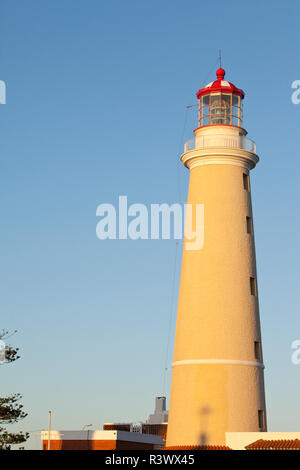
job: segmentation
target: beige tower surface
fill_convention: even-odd
[[[255,144],[246,137],[247,132],[242,128],[242,106],[243,92],[224,80],[225,70],[219,69],[217,73],[218,80],[198,92],[199,106],[199,127],[195,131],[194,145],[187,143],[181,159],[190,172],[188,204],[204,204],[204,247],[195,250],[187,249],[186,239],[184,245],[177,319],[168,429],[166,446],[225,445],[225,432],[245,432],[266,431],[266,416],[259,308],[257,290],[257,277],[249,173],[258,161]],[[225,95],[230,96],[230,104]],[[220,102],[216,105],[217,96]]]

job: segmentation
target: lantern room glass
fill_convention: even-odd
[[[243,118],[242,105],[242,101],[240,96],[234,94],[224,93],[213,93],[202,96],[199,102],[199,121],[198,126],[201,127],[209,125],[230,125],[242,127]]]

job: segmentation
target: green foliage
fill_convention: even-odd
[[[29,433],[25,433],[21,432],[17,433],[10,433],[6,431],[3,427],[0,427],[0,450],[9,450],[11,449],[11,445],[15,444],[19,444],[25,442],[29,437]]]
[[[0,397],[0,450],[10,450],[12,444],[20,444],[26,441],[29,437],[29,433],[24,432],[10,433],[2,425],[9,424],[13,424],[26,417],[28,415],[23,410],[23,404],[18,403],[21,398],[21,394],[17,393],[6,397]],[[8,345],[5,345],[4,356],[4,360],[2,364],[10,363],[16,361],[19,357],[18,352],[19,348],[14,348]],[[10,332],[3,330],[0,333],[0,339],[3,340]]]
[[[7,423],[11,424],[16,422],[21,419],[25,418],[28,415],[22,411],[23,405],[17,403],[21,396],[20,394],[16,394],[3,398],[0,397],[0,424]]]

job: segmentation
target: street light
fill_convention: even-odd
[[[87,448],[89,451],[89,430],[87,430]],[[83,430],[87,427],[89,427],[93,425],[91,424],[87,424],[83,426],[82,430]]]
[[[93,425],[94,424],[87,424],[83,426],[82,430],[83,430],[87,427],[89,427]]]
[[[50,446],[51,440],[50,442],[51,426],[51,413],[52,413],[50,409],[49,413],[49,417],[48,432],[48,450],[50,450]]]

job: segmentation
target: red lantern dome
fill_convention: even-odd
[[[230,82],[224,80],[225,72],[224,68],[220,68],[216,71],[217,79],[213,82],[211,82],[203,88],[198,91],[196,95],[199,101],[199,127],[210,125],[229,125],[242,127],[242,120],[243,116],[242,109],[242,100],[244,99],[245,93]]]

